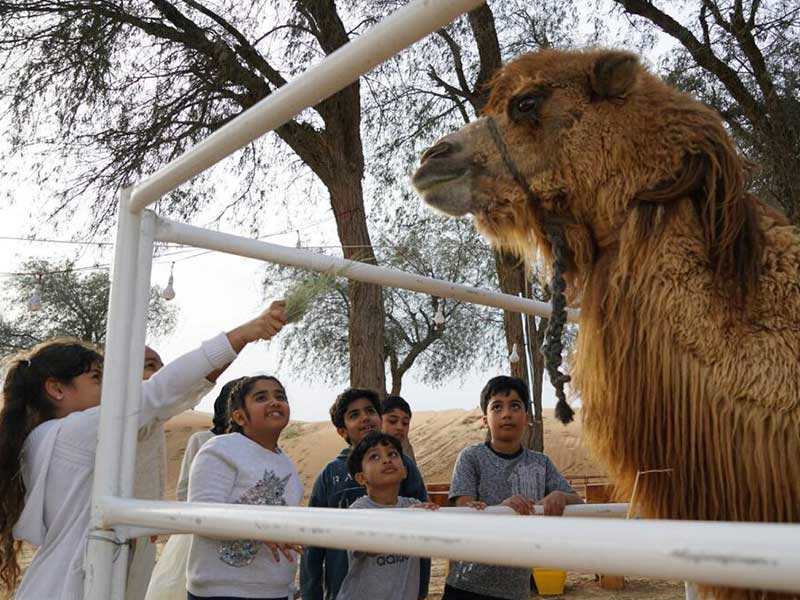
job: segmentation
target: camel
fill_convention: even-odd
[[[520,56],[502,68],[492,81],[490,98],[483,116],[441,139],[424,153],[412,181],[427,204],[450,216],[471,215],[477,228],[495,245],[552,265],[556,254],[564,265],[568,301],[580,308],[578,343],[571,365],[571,392],[580,398],[583,423],[592,452],[607,465],[621,497],[629,498],[638,471],[666,470],[639,478],[636,506],[646,518],[800,523],[800,233],[779,213],[746,190],[750,164],[739,156],[717,113],[649,73],[632,53],[612,50],[561,51],[547,50]],[[778,598],[787,596],[762,591],[701,587],[715,598]]]

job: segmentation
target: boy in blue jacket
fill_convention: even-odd
[[[380,400],[378,394],[372,390],[351,388],[339,395],[330,409],[331,420],[338,433],[348,444],[337,457],[325,466],[315,480],[309,503],[310,507],[347,508],[356,500],[366,494],[366,489],[355,481],[349,471],[347,461],[351,449],[369,434],[381,431]],[[335,600],[348,569],[347,550],[307,547],[302,556],[300,578],[302,600]],[[427,502],[428,498],[423,480],[415,464],[408,457],[402,456],[408,475],[401,484],[400,495],[417,499],[421,502]],[[430,572],[430,560],[425,559],[421,564],[419,599],[427,597]]]

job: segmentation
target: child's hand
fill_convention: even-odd
[[[515,495],[502,502],[501,505],[509,507],[520,515],[531,515],[534,511],[534,501],[520,495]]]
[[[302,546],[295,544],[274,543],[265,541],[264,544],[271,552],[273,557],[276,562],[280,562],[280,553],[290,562],[294,562],[294,558],[292,552],[299,554],[302,553]]]
[[[237,353],[243,349],[248,343],[260,340],[268,340],[275,336],[283,327],[286,323],[285,305],[285,301],[276,301],[271,303],[269,307],[257,317],[238,327],[229,332],[227,335],[232,347]]]
[[[476,500],[475,500],[467,502],[463,505],[477,510],[484,510],[487,508],[487,504],[484,502]]]
[[[439,509],[438,505],[432,502],[423,502],[416,504],[412,505],[408,508],[417,509],[423,509],[430,510],[434,511]]]
[[[562,516],[567,503],[567,498],[565,493],[560,491],[554,491],[549,494],[536,503],[543,506],[544,515],[549,516]]]

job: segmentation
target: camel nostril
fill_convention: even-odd
[[[423,154],[421,158],[421,164],[432,158],[441,158],[458,151],[458,146],[454,143],[442,141],[427,149]]]

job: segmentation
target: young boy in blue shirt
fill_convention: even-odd
[[[347,460],[351,449],[370,433],[381,431],[380,398],[376,392],[366,389],[351,388],[339,395],[330,409],[331,420],[338,433],[348,444],[337,457],[325,466],[314,481],[309,507],[347,508],[356,500],[366,494],[365,488],[354,480],[348,469]],[[300,573],[301,593],[303,600],[335,600],[348,569],[347,551],[307,546],[302,556]],[[407,474],[400,487],[400,496],[413,498],[426,503],[428,498],[422,477],[414,463],[407,456],[402,457]],[[427,596],[430,573],[430,560],[422,560],[420,583],[420,598]]]
[[[522,440],[529,417],[528,387],[521,379],[500,375],[489,380],[481,393],[480,402],[484,423],[489,429],[492,441],[467,447],[460,453],[455,466],[449,494],[456,505],[482,509],[489,505],[505,505],[521,515],[532,515],[534,504],[543,505],[545,515],[562,515],[567,504],[579,504],[584,502],[572,489],[547,456],[522,447]],[[478,563],[453,561],[447,579],[442,600],[527,600],[530,595],[530,569],[486,565]]]

